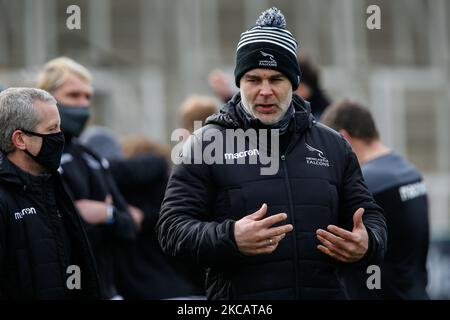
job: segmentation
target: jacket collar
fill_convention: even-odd
[[[36,176],[24,171],[17,166],[8,159],[5,153],[0,151],[0,182],[5,183],[16,185],[17,187],[21,187],[26,186],[30,188],[36,187],[41,185],[47,181],[51,178],[51,174],[47,173]]]

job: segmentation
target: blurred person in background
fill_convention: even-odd
[[[298,54],[298,63],[302,74],[300,83],[295,93],[304,99],[308,101],[311,105],[311,111],[313,116],[318,120],[326,108],[330,105],[330,101],[321,86],[320,76],[320,72],[318,66],[314,64],[311,57]]]
[[[66,142],[62,157],[60,170],[64,184],[75,201],[75,205],[86,225],[86,229],[95,255],[101,282],[102,295],[103,299],[119,299],[114,282],[114,253],[118,247],[128,245],[135,240],[143,215],[140,210],[130,210],[125,200],[119,191],[109,169],[109,165],[106,159],[100,157],[92,150],[80,144],[77,139],[83,130],[90,116],[91,101],[93,93],[92,80],[90,73],[85,67],[66,57],[59,57],[48,62],[43,68],[38,77],[37,87],[51,92],[58,102],[57,106],[61,117],[61,126]]]
[[[29,88],[10,88],[0,94],[0,299],[100,299],[100,290],[98,277],[92,252],[80,218],[71,199],[62,184],[58,170],[64,146],[64,136],[60,129],[60,118],[55,100],[49,93],[42,90]],[[69,276],[75,275],[68,266],[79,266],[80,278],[72,282]],[[70,288],[69,283],[75,286]]]
[[[215,69],[209,73],[208,78],[208,82],[209,86],[216,96],[220,99],[223,104],[229,101],[237,91],[230,81],[228,76],[223,70]]]
[[[196,124],[202,126],[205,122],[208,117],[218,112],[218,106],[216,102],[213,98],[207,96],[195,95],[191,95],[184,100],[181,105],[179,113],[180,120],[182,128],[187,130],[186,135],[183,139],[187,139],[189,132],[189,136],[195,129],[196,121],[201,123]]]
[[[169,146],[159,144],[146,137],[147,136],[136,134],[138,135],[128,135],[120,139],[119,144],[120,142],[122,153],[125,158],[129,158],[147,154],[154,154],[163,157],[168,161],[170,160],[170,150]]]
[[[124,196],[129,205],[135,206],[144,212],[144,218],[136,240],[132,247],[122,250],[117,254],[116,264],[117,268],[116,281],[120,295],[127,299],[202,299],[205,295],[201,275],[192,267],[164,254],[156,238],[155,227],[167,182],[169,168],[166,147],[158,144],[143,136],[136,135],[123,138],[120,143],[113,131],[107,128],[98,126],[92,126],[83,133],[80,140],[89,147],[100,152],[100,155],[108,159],[112,173],[121,192]]]
[[[321,121],[341,133],[351,145],[358,158],[367,185],[379,205],[384,209],[388,230],[387,250],[384,261],[380,266],[381,274],[381,289],[368,290],[366,283],[369,274],[350,268],[345,269],[344,280],[351,299],[429,299],[426,290],[428,276],[426,266],[429,243],[429,224],[427,191],[421,173],[403,157],[389,149],[381,142],[375,122],[369,110],[360,104],[347,99],[336,103],[328,108],[322,116]]]

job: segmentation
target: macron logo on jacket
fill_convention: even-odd
[[[25,208],[18,212],[14,213],[14,216],[16,220],[18,220],[22,219],[25,215],[36,214],[36,211],[34,207],[29,207],[31,208]]]
[[[259,151],[258,149],[254,149],[252,150],[247,150],[242,152],[234,153],[225,153],[224,155],[225,159],[236,159],[243,158],[248,156],[259,155]]]

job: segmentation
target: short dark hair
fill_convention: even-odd
[[[320,84],[320,76],[319,67],[315,64],[310,56],[306,55],[299,54],[297,60],[302,74],[301,78],[301,82],[309,87],[314,91],[318,91]]]
[[[376,127],[375,122],[369,110],[361,104],[360,104],[349,99],[344,99],[333,104],[325,111],[320,120],[324,124],[336,130],[344,129],[348,132],[350,136],[360,139],[367,143],[369,143],[379,138],[379,133]]]

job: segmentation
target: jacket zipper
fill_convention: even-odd
[[[298,263],[298,259],[297,244],[295,230],[296,230],[294,214],[294,209],[291,189],[290,187],[285,154],[281,155],[281,160],[283,164],[285,182],[288,195],[289,208],[291,215],[291,222],[293,226],[293,233],[292,233],[294,252],[294,263],[295,283],[295,298],[300,300],[299,276]]]

